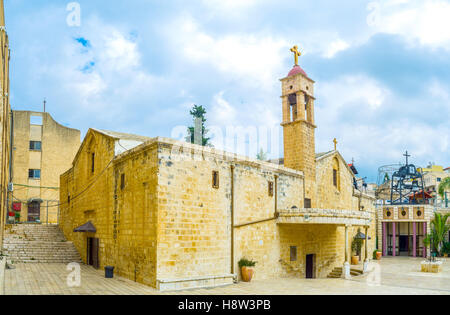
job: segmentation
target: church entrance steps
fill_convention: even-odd
[[[32,224],[8,225],[5,232],[4,247],[4,254],[6,255],[8,263],[67,263],[76,262],[81,263],[81,258],[72,242],[67,241],[58,226],[50,225],[51,226]]]
[[[342,278],[342,272],[343,274],[342,267],[337,267],[333,269],[333,271],[326,277],[328,278],[332,278],[336,279],[338,278]],[[350,275],[354,277],[360,276],[363,275],[363,271],[353,268],[350,271]]]

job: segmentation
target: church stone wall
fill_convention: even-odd
[[[317,176],[317,184],[318,208],[326,209],[349,210],[359,210],[357,204],[353,204],[353,178],[342,159],[338,158],[338,154],[333,154],[328,157],[316,160]],[[338,188],[333,185],[333,165],[336,160],[339,164],[338,171]]]
[[[158,189],[160,229],[158,233],[158,279],[162,281],[169,279],[185,279],[185,286],[191,286],[189,279],[198,277],[225,276],[234,273],[240,276],[238,262],[242,257],[257,261],[255,279],[270,278],[281,274],[279,234],[276,219],[275,193],[278,188],[277,207],[284,208],[302,205],[302,198],[303,181],[300,173],[283,168],[280,172],[277,166],[269,164],[237,158],[229,154],[205,148],[197,161],[179,159],[170,147],[159,151],[160,162],[159,181]],[[219,172],[219,188],[212,188],[212,173],[215,171]],[[234,247],[232,253],[232,211],[234,215]],[[274,196],[269,195],[269,182],[274,182]],[[191,146],[186,147],[189,151]]]
[[[61,227],[68,239],[73,241],[84,262],[87,262],[87,237],[94,237],[100,239],[100,248],[99,253],[101,270],[106,266],[114,266],[116,274],[152,286],[156,285],[157,204],[156,206],[157,169],[158,163],[156,146],[149,147],[137,154],[133,153],[124,157],[111,162],[114,156],[114,140],[91,131],[87,137],[86,144],[80,152],[72,170],[64,174],[61,178],[61,200],[68,200],[69,193],[73,198],[70,203],[65,203],[61,208]],[[97,229],[97,233],[73,233],[75,228],[84,224],[90,220]],[[94,151],[96,158],[96,172],[91,176],[89,156]],[[90,189],[77,198],[74,196],[89,185],[93,183]]]
[[[117,274],[163,290],[232,283],[232,272],[239,275],[238,262],[243,257],[257,261],[256,278],[268,278],[281,275],[283,271],[280,261],[280,239],[275,217],[275,196],[269,195],[269,182],[274,182],[274,191],[278,189],[278,208],[289,208],[300,205],[302,200],[303,179],[301,173],[266,163],[247,160],[207,148],[202,148],[196,160],[190,158],[191,149],[200,147],[187,145],[187,149],[179,151],[173,149],[174,141],[165,139],[146,143],[117,157],[109,168],[109,160],[113,158],[113,140],[91,130],[84,142],[71,170],[61,176],[61,200],[72,200],[61,205],[61,227],[69,240],[73,241],[85,262],[87,261],[87,237],[100,238],[100,269],[108,265],[115,266]],[[90,221],[98,228],[96,234],[74,233],[73,229]],[[89,156],[93,151],[98,158],[96,170],[103,173],[89,174]],[[234,200],[234,258],[232,263],[231,230],[232,197]],[[212,171],[219,173],[219,188],[214,188],[212,184]],[[77,194],[90,184],[91,188],[77,198]],[[232,171],[234,175],[234,196],[232,192]],[[121,185],[123,173],[126,184]]]
[[[368,231],[370,239],[369,243],[369,258],[372,259],[372,254],[376,247],[377,227],[377,213],[375,205],[375,199],[367,195],[361,193],[355,190],[353,184],[353,176],[342,158],[336,153],[321,158],[316,161],[317,171],[317,192],[319,208],[326,209],[350,210],[357,211],[363,210],[371,213],[371,225]],[[345,228],[340,226],[337,230],[336,246],[338,255],[338,261],[345,261]],[[366,233],[364,227],[349,227],[349,249],[354,237],[360,228],[362,233]],[[335,167],[338,162],[338,188],[335,187],[333,181],[333,167]],[[362,258],[364,260],[364,249]],[[352,255],[355,253],[348,253]]]

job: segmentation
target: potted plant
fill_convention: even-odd
[[[448,258],[450,254],[450,242],[444,242],[443,249],[443,251],[444,257]]]
[[[382,252],[381,251],[377,249],[377,251],[376,249],[373,253],[373,259],[376,260],[381,260],[382,256]]]
[[[355,255],[351,257],[351,261],[352,265],[358,265],[360,260],[361,251],[363,243],[363,240],[357,237],[355,237],[352,242],[352,252],[356,253],[355,254]]]
[[[238,263],[241,270],[242,280],[245,282],[250,282],[252,279],[254,275],[254,268],[256,264],[256,262],[251,260],[245,259],[247,258],[242,258]]]

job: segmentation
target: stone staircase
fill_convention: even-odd
[[[6,226],[4,242],[4,253],[9,264],[22,263],[67,263],[76,262],[81,263],[81,258],[72,242],[67,241],[58,226],[50,226],[35,224],[20,224]]]
[[[333,271],[326,277],[328,278],[332,278],[336,279],[338,278],[342,278],[343,268],[341,267],[337,267],[333,269]],[[352,268],[350,271],[351,276],[353,276],[355,277],[363,275],[363,271],[356,269]]]

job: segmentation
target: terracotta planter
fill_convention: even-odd
[[[351,259],[351,264],[354,265],[358,265],[359,263],[359,256],[352,256]]]
[[[242,280],[245,282],[251,282],[252,279],[254,275],[254,269],[251,267],[242,267],[241,270]]]
[[[382,252],[377,252],[376,254],[376,258],[377,260],[381,260],[382,256]]]

